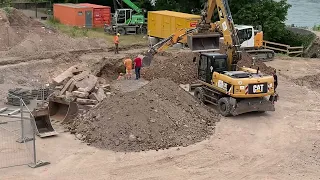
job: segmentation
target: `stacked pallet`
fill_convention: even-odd
[[[22,99],[26,105],[30,104],[30,100],[32,99],[32,95],[29,90],[24,89],[20,88],[14,88],[16,89],[11,89],[8,91],[7,102],[8,105],[19,106],[20,106],[20,99]]]

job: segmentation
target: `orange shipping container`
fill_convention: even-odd
[[[79,5],[93,8],[93,26],[96,27],[103,27],[105,23],[106,24],[111,25],[112,17],[111,12],[111,8],[108,6],[104,6],[87,3],[80,3]]]
[[[93,11],[91,7],[84,6],[76,4],[67,3],[65,4],[54,4],[53,8],[54,18],[59,20],[62,24],[74,26],[91,28],[93,25],[93,15],[92,11]]]

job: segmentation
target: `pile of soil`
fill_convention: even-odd
[[[274,72],[275,68],[268,66],[263,62],[258,60],[254,62],[253,63],[252,58],[248,53],[244,53],[243,51],[242,55],[242,59],[237,63],[239,67],[244,67],[242,66],[248,67],[252,67],[250,68],[257,69],[259,66],[259,70],[265,74],[270,75]]]
[[[79,50],[86,49],[99,48],[106,42],[102,42],[103,40],[92,39],[86,38],[76,39],[66,36],[68,35],[61,34],[55,30],[46,27],[40,22],[35,20],[28,17],[20,11],[16,9],[12,9],[8,15],[2,10],[0,10],[0,43],[5,45],[0,47],[0,51],[6,51],[5,56],[25,56],[37,54],[44,54],[48,51],[58,51]]]
[[[162,52],[155,55],[152,62],[151,66],[143,68],[141,73],[143,77],[148,80],[151,80],[159,78],[166,78],[180,84],[187,84],[195,82],[197,79],[197,62],[193,62],[193,58],[197,56],[197,61],[200,54],[196,53],[182,51],[173,53],[171,52]],[[246,67],[250,67],[256,69],[259,67],[260,71],[266,74],[271,75],[275,69],[269,66],[267,66],[261,61],[257,61],[253,64],[251,56],[247,53],[243,53],[241,61],[238,62],[238,66],[241,67],[245,66]]]
[[[141,72],[143,78],[148,79],[146,80],[151,80],[159,78],[166,78],[171,80],[179,84],[188,84],[193,82],[197,80],[197,63],[193,62],[193,57],[198,57],[198,54],[190,52],[183,52],[178,52],[172,53],[166,52],[158,53],[158,54],[154,56],[151,66],[143,68]]]
[[[305,57],[316,58],[320,58],[320,38],[318,37],[313,43],[309,49],[307,53],[306,51]]]
[[[306,86],[312,89],[316,89],[319,90],[320,88],[320,80],[319,78],[320,74],[316,74],[314,75],[310,75],[298,78],[293,80],[296,84],[302,86]]]
[[[113,96],[106,99],[96,107],[91,109],[85,114],[78,116],[73,123],[69,124],[69,128],[72,133],[76,133],[76,137],[87,142],[96,147],[117,151],[139,151],[156,150],[179,146],[187,146],[203,140],[212,134],[215,122],[219,120],[219,116],[217,112],[199,103],[188,93],[182,89],[175,83],[166,79],[156,79],[140,89],[132,92]]]

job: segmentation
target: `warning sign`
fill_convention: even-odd
[[[198,22],[191,22],[190,25],[190,27],[196,27],[197,23]]]

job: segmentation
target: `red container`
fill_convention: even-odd
[[[53,6],[53,10],[54,18],[59,19],[61,23],[66,25],[82,27],[86,27],[91,28],[93,24],[93,17],[92,8],[90,7],[78,5],[76,4],[66,3],[64,4],[54,4]]]
[[[112,17],[111,12],[111,8],[108,6],[104,6],[87,3],[80,3],[79,5],[83,6],[90,7],[93,9],[93,26],[96,27],[103,27],[105,23],[106,24],[111,25]]]

